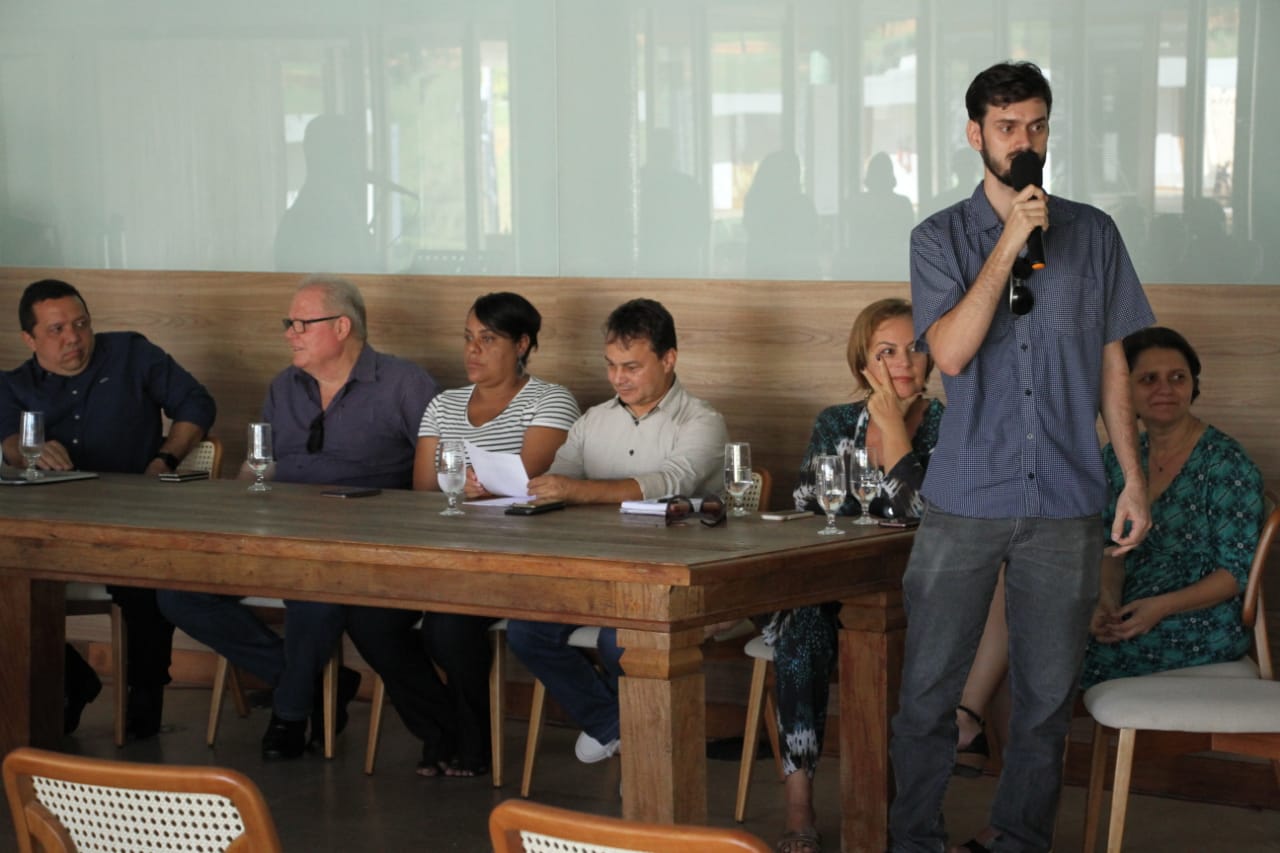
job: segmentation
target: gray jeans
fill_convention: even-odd
[[[890,750],[897,791],[889,816],[894,853],[943,851],[947,842],[941,807],[956,755],[955,711],[981,635],[1001,564],[1006,563],[1006,615],[1009,627],[1011,728],[990,822],[1001,834],[994,851],[1049,851],[1061,784],[1064,745],[1092,613],[1097,598],[1103,535],[1099,516],[1071,519],[972,519],[948,514],[928,505],[916,537],[904,580],[904,599],[908,622],[900,707],[893,720]]]

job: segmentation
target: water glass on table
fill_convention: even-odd
[[[851,451],[849,476],[850,484],[861,507],[861,513],[853,523],[857,525],[871,525],[877,522],[870,516],[870,504],[879,493],[883,475],[874,452],[866,448],[856,448]]]
[[[20,430],[20,452],[24,459],[26,466],[24,477],[28,480],[35,480],[40,478],[40,472],[36,469],[36,464],[42,454],[45,442],[44,431],[44,413],[37,411],[23,411],[21,415]]]
[[[733,508],[729,514],[733,517],[744,517],[750,514],[743,504],[743,498],[753,483],[750,445],[746,442],[730,442],[724,446],[724,481],[726,490],[732,498]]]
[[[466,478],[466,454],[464,441],[452,439],[439,441],[436,464],[437,481],[442,492],[446,494],[449,505],[439,514],[443,516],[461,516],[466,513],[457,505],[465,490]]]
[[[248,446],[246,464],[255,475],[255,482],[248,487],[247,491],[258,493],[271,491],[271,487],[264,480],[265,473],[273,460],[272,433],[271,423],[255,422],[248,425]]]
[[[846,476],[844,458],[837,454],[814,456],[812,463],[815,493],[818,504],[827,515],[827,525],[819,531],[819,535],[843,535],[844,531],[837,528],[835,524],[835,515],[844,502],[846,495]]]

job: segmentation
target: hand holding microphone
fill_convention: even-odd
[[[1015,190],[1020,192],[1028,186],[1033,185],[1043,188],[1043,168],[1039,157],[1033,150],[1027,149],[1018,153],[1013,159],[1011,165],[1010,179]],[[1044,269],[1045,259],[1042,227],[1036,226],[1027,239],[1027,259],[1034,270]]]

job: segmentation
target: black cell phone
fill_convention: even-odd
[[[877,521],[879,527],[898,529],[910,529],[918,526],[921,520],[917,518],[904,518],[902,519],[881,519]]]
[[[375,496],[381,493],[381,489],[374,487],[336,487],[322,491],[321,495],[330,497],[345,498],[358,498]]]
[[[204,480],[209,478],[209,472],[203,471],[186,470],[182,471],[162,472],[158,474],[158,479],[163,482],[186,482],[196,480]]]
[[[554,501],[515,503],[508,506],[503,512],[509,515],[534,515],[566,508],[566,502],[561,500]]]

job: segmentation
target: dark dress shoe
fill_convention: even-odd
[[[145,739],[156,735],[161,727],[164,697],[164,686],[134,686],[129,688],[127,702],[126,731],[129,736],[135,739]]]
[[[93,701],[101,690],[101,682],[99,681],[94,689],[88,693],[82,692],[73,695],[67,695],[64,699],[64,734],[71,734],[78,728],[84,708]]]
[[[357,693],[361,680],[360,672],[344,666],[339,669],[336,703],[335,734],[340,734],[345,728],[349,720],[348,705]],[[323,722],[323,679],[317,683],[311,724],[310,743],[323,744],[324,733]]]
[[[281,719],[273,713],[268,727],[262,741],[262,758],[269,760],[298,758],[305,752],[307,744],[306,736],[307,720],[294,721]]]
[[[102,683],[93,669],[71,646],[67,644],[65,655],[64,732],[69,735],[78,727],[84,708],[98,696],[102,688]]]

